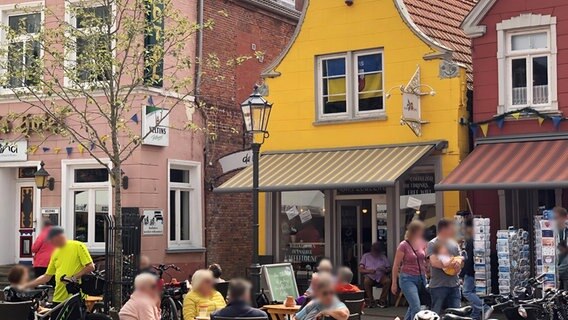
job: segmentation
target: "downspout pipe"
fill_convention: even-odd
[[[198,63],[193,63],[196,67],[194,79],[195,87],[194,91],[195,99],[195,103],[199,106],[201,95],[201,82],[203,50],[203,42],[204,36],[203,32],[204,14],[204,0],[199,0],[197,10],[197,20],[199,27],[197,32],[196,55],[195,57]],[[204,201],[205,215],[203,220],[204,230],[203,236],[204,240],[203,244],[206,248],[208,239],[207,234],[208,227],[207,222],[208,209],[207,196],[205,196],[203,200]],[[207,137],[205,137],[205,145],[203,149],[203,154],[205,166],[204,174],[207,175],[208,164],[209,160],[207,158],[208,151],[207,142]],[[208,251],[206,250],[204,254],[204,267],[207,267],[208,255]],[[205,185],[206,190],[203,191],[205,195],[209,192],[208,187]],[[206,112],[202,112],[203,117],[207,118]]]

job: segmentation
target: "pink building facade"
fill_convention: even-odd
[[[4,244],[0,250],[0,265],[32,262],[31,246],[38,233],[42,220],[48,218],[65,228],[67,237],[85,242],[93,256],[103,255],[105,237],[104,216],[113,213],[112,186],[106,170],[89,154],[90,144],[57,135],[40,136],[36,134],[26,135],[12,132],[1,134],[0,169],[0,198],[3,204],[0,214],[0,233]],[[127,210],[135,210],[145,217],[143,225],[142,250],[155,263],[173,263],[184,269],[176,278],[185,278],[194,270],[205,265],[204,222],[203,169],[205,137],[202,131],[173,130],[183,126],[189,121],[203,126],[201,115],[188,107],[195,98],[190,96],[185,104],[175,108],[169,116],[169,126],[160,127],[153,136],[153,142],[148,139],[123,165],[124,176],[128,177],[128,187],[123,187],[122,205]],[[125,115],[129,118],[126,124],[132,131],[142,136],[150,123],[149,113],[145,112],[145,106],[170,107],[163,97],[169,95],[167,82],[157,88],[140,87],[132,97],[132,109]],[[5,26],[21,17],[38,13],[42,16],[41,22],[43,26],[56,21],[54,17],[46,14],[39,8],[44,7],[58,15],[59,20],[67,16],[64,1],[48,0],[44,2],[32,2],[2,0],[0,4],[0,15]],[[11,93],[0,93],[0,116],[4,117],[11,112],[24,112],[30,106],[18,101]],[[50,175],[55,181],[53,190],[48,189],[38,190],[35,186],[33,174],[43,160]],[[193,1],[179,8],[191,21],[197,21],[197,6]],[[100,148],[93,146],[92,152],[104,162],[109,162]],[[193,57],[196,51],[195,39],[191,39],[186,52]],[[108,129],[103,126],[94,125],[101,134]],[[165,71],[174,62],[165,59]],[[22,12],[22,4],[32,9]],[[40,112],[31,108],[29,114]]]

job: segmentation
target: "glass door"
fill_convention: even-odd
[[[343,201],[338,201],[338,222],[340,234],[340,252],[339,261],[341,265],[349,267],[352,271],[354,275],[353,283],[359,284],[360,276],[358,270],[359,263],[363,254],[369,251],[372,243],[372,220],[371,200],[347,200]]]

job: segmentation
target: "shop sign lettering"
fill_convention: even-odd
[[[26,140],[10,141],[0,140],[0,162],[25,161],[27,161],[27,151],[28,145]]]
[[[225,156],[218,160],[221,166],[223,174],[236,170],[244,168],[252,165],[252,150],[245,150],[233,153],[232,153]]]

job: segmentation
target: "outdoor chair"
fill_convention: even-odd
[[[29,301],[24,302],[0,302],[0,314],[2,315],[2,319],[28,319],[30,314],[33,302]]]
[[[365,297],[365,292],[364,290],[360,290],[362,291],[347,293],[338,293],[337,296],[340,301],[344,302],[347,300],[355,300],[364,299]]]
[[[226,301],[227,299],[229,285],[229,281],[223,281],[225,282],[220,282],[215,284],[215,290],[219,292]]]

